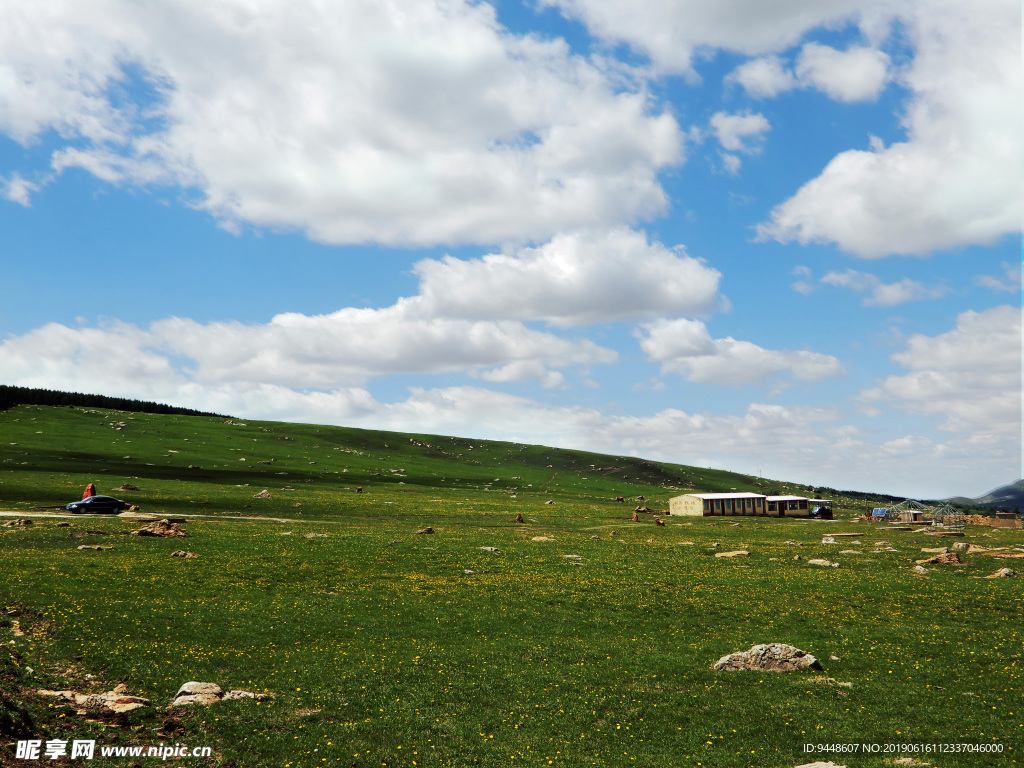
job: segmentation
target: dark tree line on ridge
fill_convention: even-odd
[[[171,406],[164,404],[130,399],[35,388],[29,388],[0,385],[0,411],[9,409],[18,405],[36,405],[66,407],[92,407],[140,413],[224,417],[224,415]]]

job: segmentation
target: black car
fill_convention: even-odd
[[[109,496],[98,495],[87,497],[79,501],[73,502],[66,506],[66,510],[75,513],[102,514],[115,514],[127,509],[130,505],[125,502]]]

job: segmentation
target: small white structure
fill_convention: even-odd
[[[770,496],[766,497],[767,509],[768,516],[787,517],[808,517],[810,513],[809,498],[790,495],[782,495],[780,496]]]

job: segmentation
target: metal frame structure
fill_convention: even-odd
[[[965,525],[965,517],[963,511],[958,509],[947,503],[941,505],[933,510],[933,520],[934,524],[957,529],[963,529]]]

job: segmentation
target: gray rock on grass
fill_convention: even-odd
[[[796,647],[782,643],[754,645],[747,651],[733,653],[722,657],[713,665],[713,669],[721,671],[761,671],[788,672],[803,669],[821,669],[820,662],[812,655]]]
[[[111,691],[97,694],[85,694],[72,691],[58,691],[42,689],[36,691],[37,695],[55,699],[57,704],[65,704],[75,707],[78,714],[82,715],[92,712],[122,714],[150,706],[150,700],[128,694],[125,685],[120,684]]]
[[[190,681],[182,685],[170,704],[171,707],[196,705],[208,706],[219,701],[242,699],[253,699],[260,701],[270,698],[271,695],[241,690],[232,690],[225,692],[218,684],[195,681]]]

